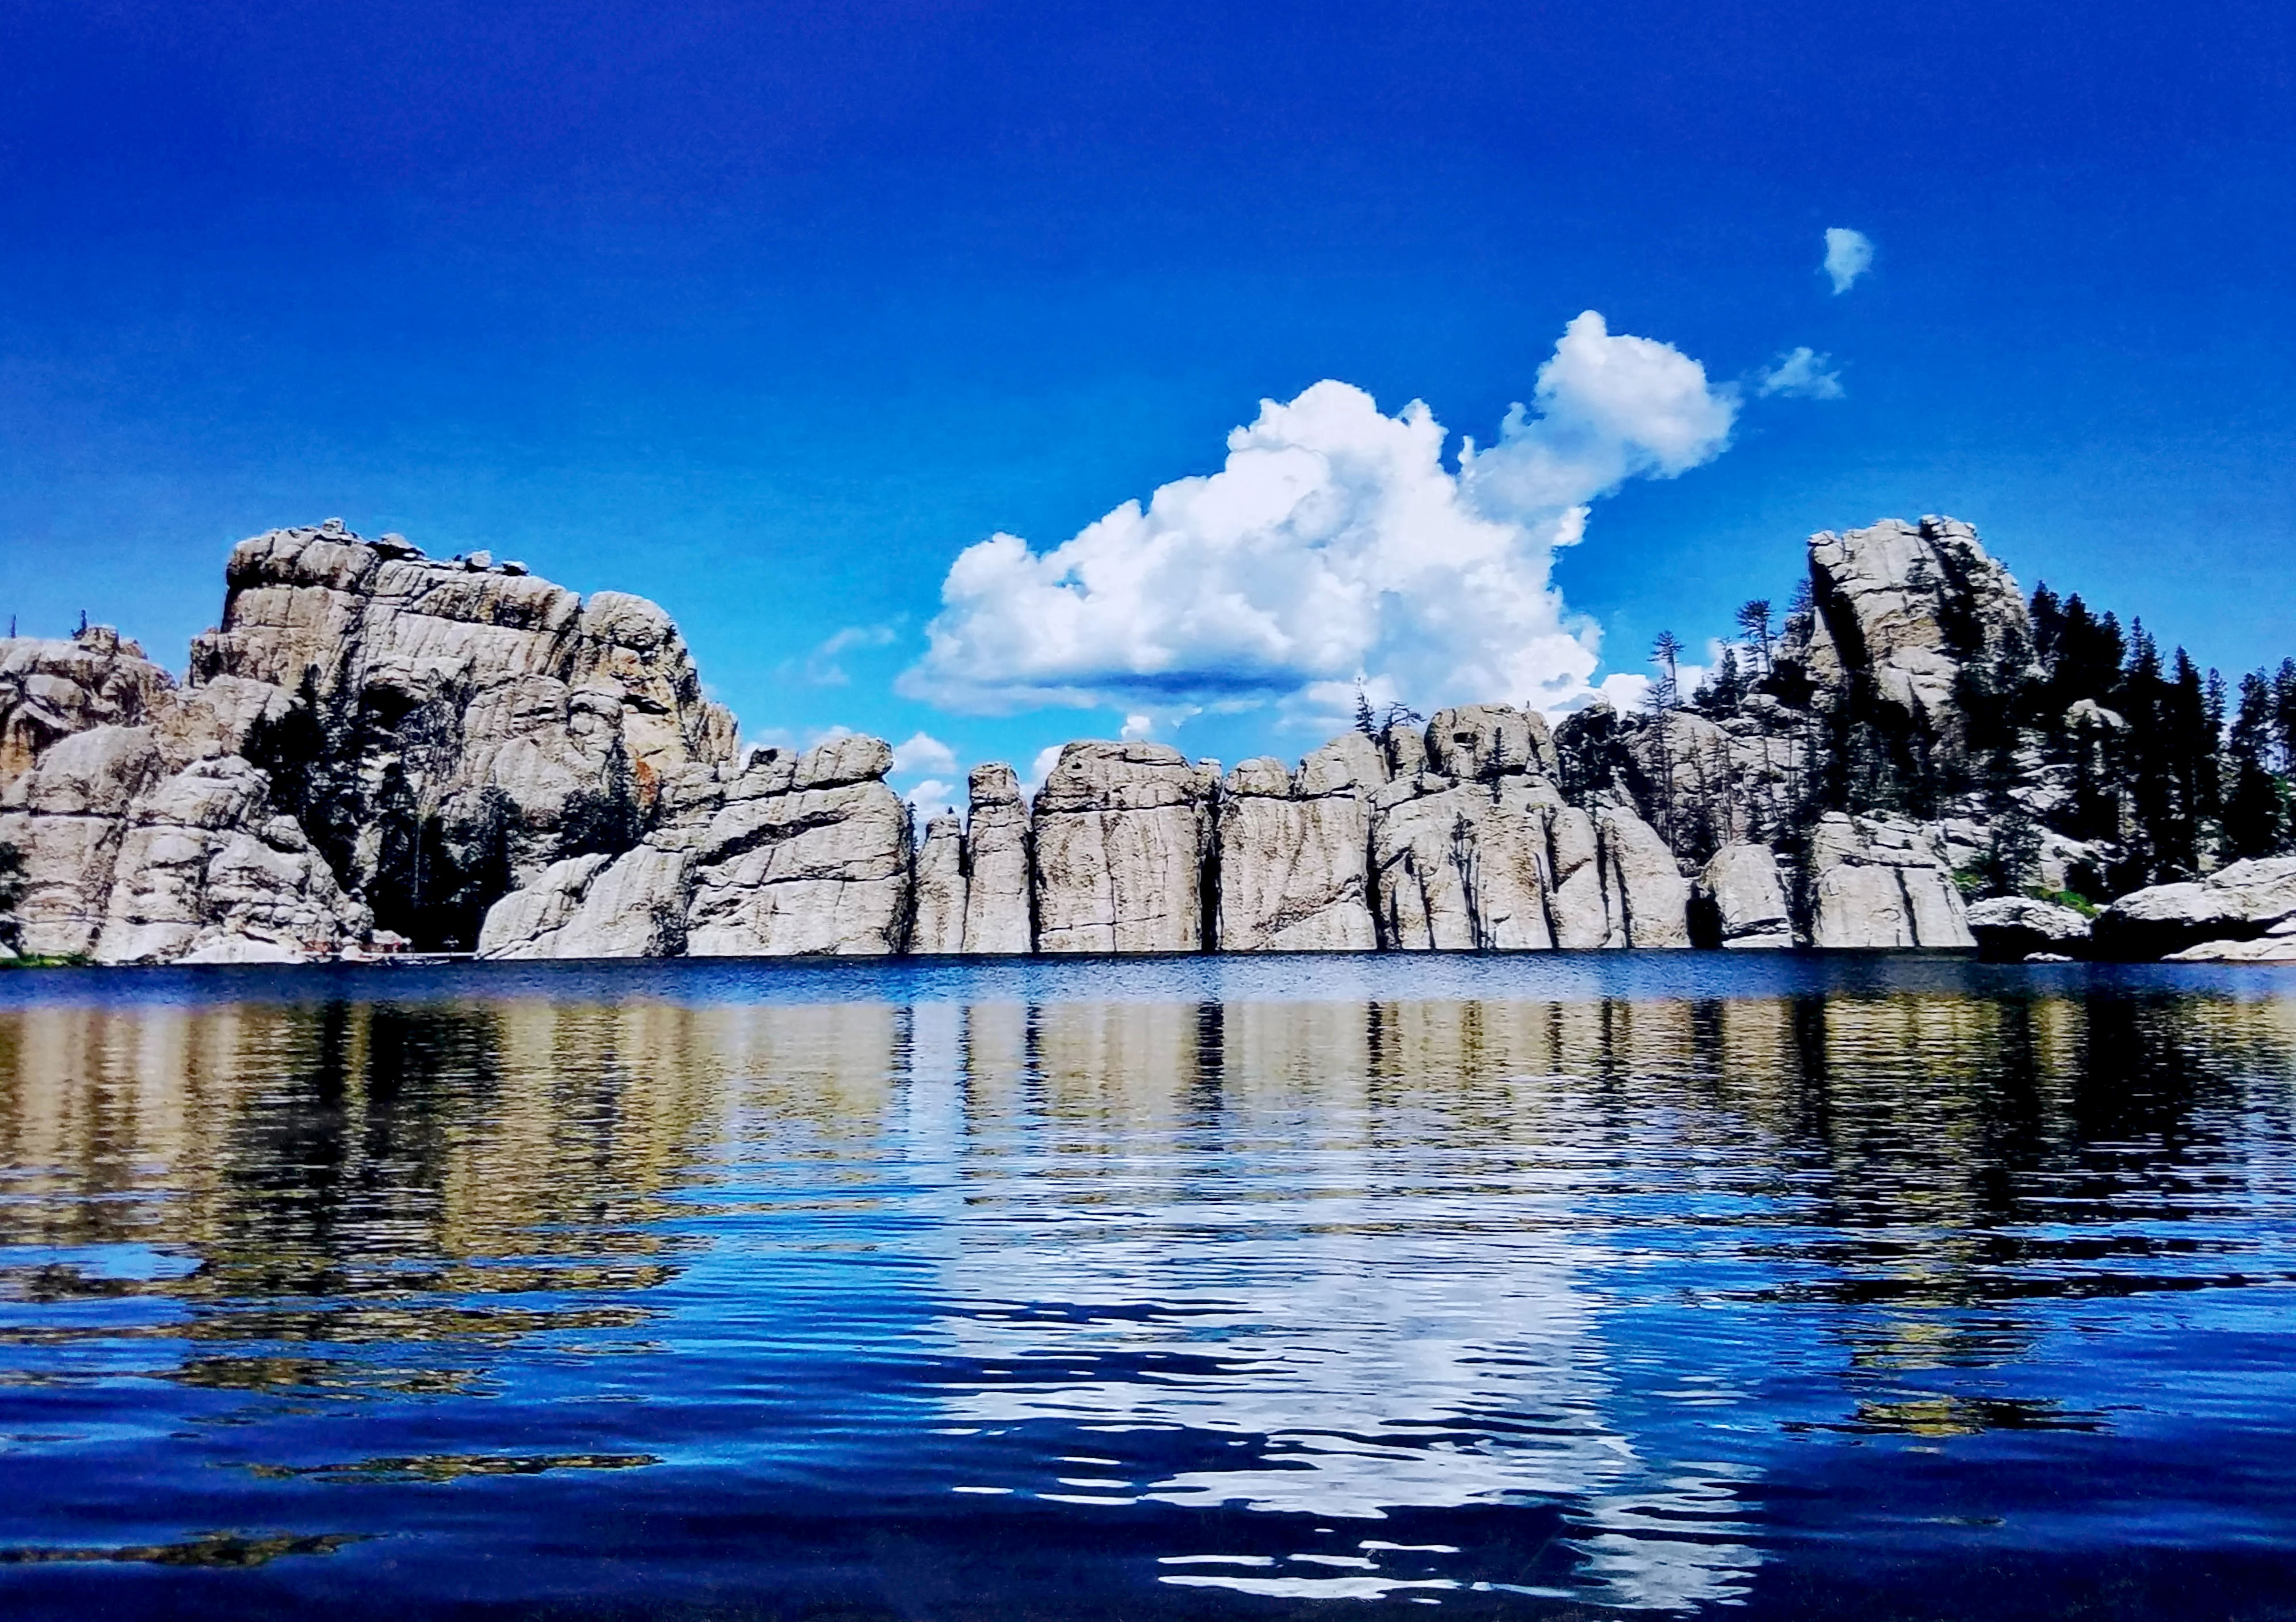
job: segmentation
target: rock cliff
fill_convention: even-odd
[[[1807,599],[1692,700],[1628,714],[1598,702],[1559,722],[1504,704],[1474,704],[1347,732],[1297,763],[1255,758],[1227,771],[1152,742],[1071,742],[1029,802],[1008,764],[973,769],[968,812],[915,827],[881,740],[839,736],[804,751],[737,749],[734,717],[707,699],[683,638],[659,607],[618,592],[583,597],[485,554],[438,561],[393,535],[365,541],[335,522],[258,536],[232,552],[220,626],[197,638],[182,683],[109,628],[0,643],[0,840],[22,856],[21,893],[0,947],[111,963],[286,961],[360,950],[375,938],[499,959],[1108,953],[1816,947],[2079,952],[2270,958],[2296,949],[2296,884],[2268,860],[2128,895],[2096,921],[2007,886],[1973,914],[1963,894],[2015,840],[2031,887],[2058,890],[2107,869],[2118,848],[2093,835],[2095,763],[2116,760],[2129,725],[2087,699],[2071,706],[2054,755],[2002,718],[2046,674],[2024,598],[1966,524],[1931,518],[1812,537]]]

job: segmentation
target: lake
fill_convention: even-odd
[[[733,964],[729,963],[0,974],[0,1615],[34,1617],[1339,1618],[1720,1614],[1752,1618],[2287,1617],[2296,1592],[2296,974],[2260,969],[1981,965],[1964,959],[1754,954]]]

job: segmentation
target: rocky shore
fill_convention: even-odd
[[[414,946],[501,958],[1815,947],[2296,960],[2296,856],[2261,856],[2107,896],[2128,841],[2095,836],[2095,782],[2062,756],[2076,746],[2109,756],[2118,717],[2098,708],[2002,742],[1984,695],[2041,672],[2027,599],[1964,524],[1929,519],[1811,539],[1809,597],[1715,691],[1625,716],[1599,704],[1560,719],[1494,702],[1351,729],[1299,761],[1194,762],[1156,742],[1071,742],[1032,798],[1007,764],[972,771],[968,813],[914,827],[881,740],[843,736],[803,751],[738,748],[734,717],[708,700],[679,632],[653,603],[616,592],[579,596],[484,553],[438,561],[394,535],[365,541],[337,522],[265,534],[234,549],[220,627],[196,639],[182,681],[111,629],[0,642],[0,840],[18,865],[7,946],[22,954],[120,963],[296,962]],[[2024,870],[2004,878],[2005,832]]]

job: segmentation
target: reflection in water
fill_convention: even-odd
[[[0,1012],[0,1563],[226,1564],[340,1571],[380,1538],[398,1582],[512,1598],[626,1583],[664,1593],[728,1550],[665,1516],[670,1502],[862,1520],[903,1503],[1028,1506],[1034,1536],[1136,1611],[1241,1594],[1469,1605],[1508,1597],[1669,1609],[1764,1599],[1764,1571],[1800,1558],[1775,1521],[1827,1448],[2123,1447],[2179,1422],[2177,1381],[2101,1375],[2111,1339],[2149,1345],[2166,1302],[2259,1299],[2290,1279],[2296,1002],[2070,980],[1968,984],[1943,971],[1931,987],[1652,997],[1425,996],[1382,1000],[948,996],[829,1002],[620,995],[601,977],[560,996],[492,996],[480,972],[423,996],[353,995],[317,1003],[31,1001]],[[2274,1426],[2296,1387],[2285,1356],[2259,1356],[2245,1394],[2212,1393],[2208,1418]],[[644,1543],[583,1577],[566,1520],[637,1520],[652,1504]],[[849,1582],[753,1557],[712,1594]],[[2000,1527],[1925,1503],[1905,1524]],[[2243,1483],[2251,1528],[2296,1528]],[[483,1577],[450,1555],[474,1536],[489,1550]],[[2120,1536],[2105,1513],[2057,1538]]]

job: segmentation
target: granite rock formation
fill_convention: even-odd
[[[962,952],[974,955],[1024,954],[1035,949],[1032,881],[1034,864],[1031,822],[1016,774],[1007,763],[992,763],[973,768],[969,780],[970,807],[964,845],[966,882]]]
[[[2283,961],[2284,943],[2296,937],[2296,856],[2243,860],[2226,866],[2204,880],[2144,888],[2115,900],[2093,922],[2092,937],[2097,956],[2120,959],[2144,959],[2167,956],[2186,961]]]
[[[1292,766],[1261,757],[1223,772],[1155,742],[1070,743],[1029,805],[1009,765],[975,768],[966,818],[935,817],[919,839],[882,740],[840,735],[803,751],[737,749],[732,716],[707,700],[681,635],[658,607],[617,592],[584,598],[485,554],[436,561],[395,536],[364,541],[336,522],[258,536],[233,551],[221,626],[196,639],[181,684],[111,630],[0,642],[0,839],[23,859],[0,947],[114,963],[276,962],[356,951],[383,931],[488,957],[1571,949],[1711,946],[2064,952],[2276,960],[2296,940],[2296,856],[2243,862],[2127,894],[2095,922],[2037,897],[2129,870],[2127,804],[2098,794],[2134,747],[2135,725],[2089,697],[2057,701],[2038,737],[2032,694],[2049,694],[2046,593],[2027,602],[1965,524],[1927,518],[1812,537],[1807,601],[1692,700],[1627,714],[1599,701],[1559,721],[1495,702],[1362,724]]]
[[[1969,905],[1966,920],[1984,957],[1992,962],[2018,962],[2039,953],[2067,959],[2087,955],[2091,930],[2089,919],[2072,908],[2032,897],[2013,896],[1987,898]]]
[[[1169,746],[1146,742],[1078,742],[1066,745],[1035,799],[1034,816],[1036,950],[1045,953],[1196,952],[1205,945],[1205,868],[1210,857],[1216,766],[1193,765]]]
[[[1792,922],[1785,885],[1774,853],[1763,845],[1738,844],[1723,847],[1705,865],[1696,886],[1696,897],[1711,925],[1714,945],[1731,949],[1786,948],[1794,946]]]
[[[1375,741],[1361,733],[1349,733],[1306,758],[1296,774],[1271,758],[1246,761],[1231,771],[1222,783],[1218,812],[1218,862],[1217,946],[1224,951],[1365,951],[1376,947],[1367,870],[1371,796],[1386,780],[1385,761]]]
[[[1963,897],[1943,857],[1919,826],[1897,819],[1832,814],[1822,818],[1810,836],[1810,939],[1816,947],[1841,949],[1967,949],[1975,946]]]

